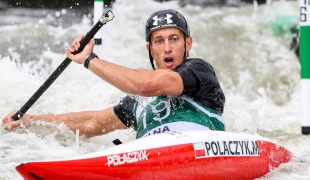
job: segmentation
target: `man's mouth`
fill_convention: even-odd
[[[173,57],[164,57],[163,66],[164,64],[165,68],[171,69],[173,67],[174,61]]]
[[[165,57],[165,62],[170,63],[168,62],[173,62],[173,58],[169,57],[167,57],[166,59]]]
[[[168,65],[168,67],[171,66],[173,63],[173,58],[171,57],[166,57],[164,61],[167,67]]]

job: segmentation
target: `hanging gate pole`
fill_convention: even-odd
[[[300,52],[301,74],[301,118],[302,134],[310,134],[310,0],[299,0],[300,6]]]

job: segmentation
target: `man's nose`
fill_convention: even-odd
[[[171,44],[167,39],[165,42],[165,53],[169,53],[172,52],[172,48]]]

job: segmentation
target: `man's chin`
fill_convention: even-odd
[[[172,63],[164,63],[165,68],[168,69],[173,69],[174,67],[173,61]]]

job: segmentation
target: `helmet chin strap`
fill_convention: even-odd
[[[184,56],[183,60],[185,61],[187,59],[187,55],[186,44],[186,39],[187,35],[185,33],[184,35]]]
[[[148,45],[149,56],[150,62],[153,69],[154,70],[155,70],[154,61],[154,60],[151,54],[151,44],[149,39],[149,47]],[[187,58],[186,42],[187,35],[185,34],[184,34],[184,51],[183,60],[184,62]]]
[[[148,52],[149,50],[149,57],[151,65],[153,69],[154,71],[155,69],[155,68],[152,55],[151,54],[151,49],[150,48],[151,44],[149,40]]]

